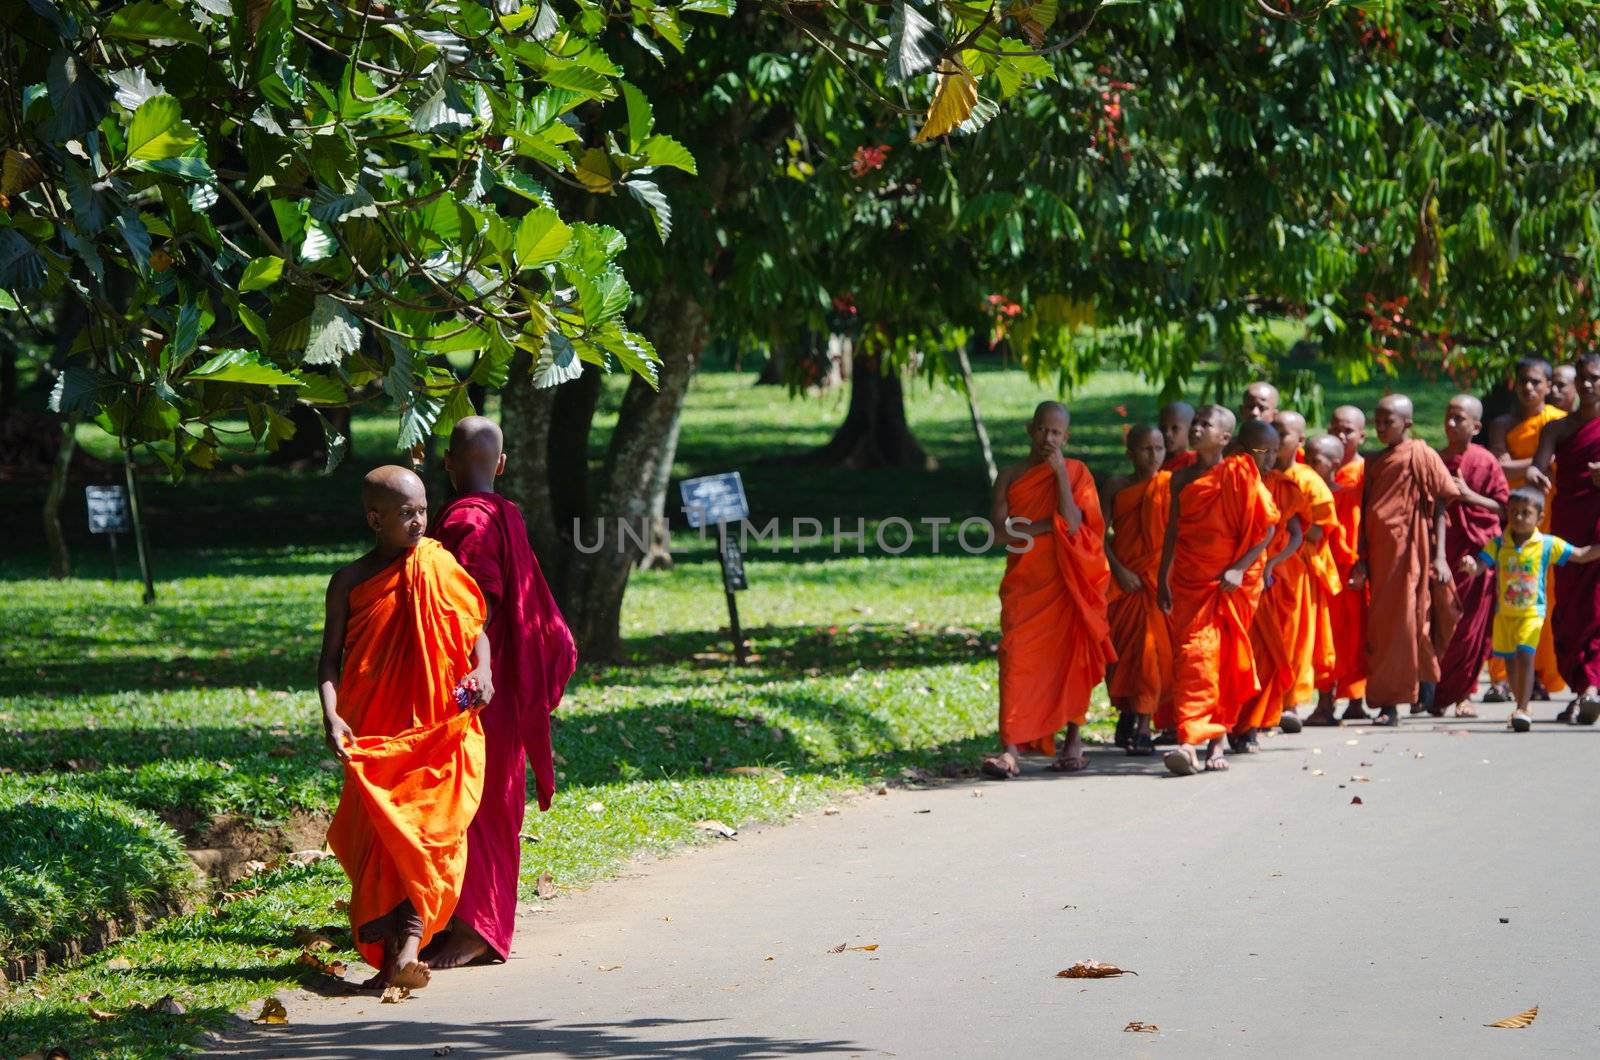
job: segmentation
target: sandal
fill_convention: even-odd
[[[1279,728],[1282,733],[1291,735],[1300,733],[1303,729],[1303,722],[1294,711],[1286,711],[1280,719]]]
[[[1167,770],[1177,776],[1192,776],[1200,772],[1201,768],[1193,751],[1186,747],[1180,747],[1163,755],[1163,760]]]
[[[981,761],[980,772],[986,777],[997,780],[1006,780],[1017,776],[1021,773],[1015,757],[1010,751],[986,757]]]
[[[1476,709],[1469,703],[1463,702],[1455,706],[1455,716],[1458,718],[1477,718],[1479,715]]]
[[[1087,769],[1089,762],[1087,755],[1080,752],[1076,757],[1066,757],[1060,754],[1046,767],[1047,771],[1058,773],[1074,773]]]
[[[1155,744],[1151,736],[1147,733],[1136,733],[1126,749],[1126,753],[1130,756],[1145,757],[1155,755]]]
[[[1592,726],[1600,719],[1600,697],[1593,693],[1588,693],[1579,696],[1575,704],[1576,710],[1576,722],[1581,725]]]

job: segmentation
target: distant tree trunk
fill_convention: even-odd
[[[652,489],[650,536],[646,552],[640,559],[639,569],[670,569],[674,564],[671,548],[670,526],[666,515],[668,490],[675,457],[682,417],[674,421],[665,440]]]
[[[42,513],[43,526],[50,558],[50,576],[55,579],[65,579],[71,576],[70,556],[60,524],[59,513],[65,494],[74,453],[76,449],[76,430],[82,415],[75,411],[61,422],[61,442],[52,466],[51,477]]]
[[[589,512],[589,437],[603,385],[601,369],[585,363],[581,375],[555,389],[550,419],[548,453],[553,513],[559,531],[570,536],[576,521]]]
[[[755,385],[760,386],[768,386],[781,385],[786,382],[786,363],[785,347],[779,344],[773,344],[768,347],[766,359],[763,364]]]
[[[992,487],[997,478],[998,472],[989,437],[979,407],[975,387],[975,382],[966,346],[958,346],[956,353],[971,418],[985,465],[988,481]]]
[[[924,451],[910,430],[905,412],[903,386],[899,375],[893,371],[885,372],[878,357],[856,354],[850,376],[851,394],[845,420],[828,443],[804,457],[804,462],[853,468],[893,467],[933,470],[938,463]]]

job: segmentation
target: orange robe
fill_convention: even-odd
[[[338,712],[356,734],[340,800],[327,839],[352,882],[349,916],[358,951],[375,967],[383,960],[383,943],[360,941],[360,927],[387,915],[408,899],[423,928],[423,945],[449,921],[459,897],[467,859],[466,832],[479,804],[483,786],[484,736],[478,713],[461,711],[453,699],[454,688],[472,668],[472,649],[485,623],[485,601],[474,581],[439,542],[429,538],[351,591],[338,700]]]
[[[1330,604],[1330,620],[1335,656],[1332,671],[1318,685],[1319,689],[1331,691],[1335,698],[1363,699],[1366,691],[1367,590],[1347,587],[1351,571],[1359,557],[1365,461],[1358,455],[1354,460],[1338,468],[1334,477],[1335,510],[1339,531],[1330,544],[1339,579],[1339,589]]]
[[[1250,646],[1250,629],[1262,591],[1262,556],[1247,568],[1242,587],[1225,593],[1219,581],[1224,571],[1258,544],[1278,520],[1278,512],[1251,456],[1240,453],[1224,459],[1188,484],[1179,497],[1174,556],[1168,575],[1176,650],[1173,700],[1180,742],[1200,745],[1229,732],[1241,707],[1259,688]]]
[[[1105,601],[1109,572],[1104,552],[1104,524],[1092,475],[1080,461],[1068,459],[1066,463],[1072,494],[1084,517],[1076,533],[1070,533],[1058,509],[1056,476],[1047,463],[1036,465],[1014,479],[1007,492],[1008,516],[1028,520],[1053,519],[1053,531],[1033,537],[1030,550],[1010,553],[1000,587],[1002,637],[998,655],[1000,674],[999,728],[1002,745],[1032,746],[1045,754],[1054,753],[1054,734],[1067,724],[1084,722],[1092,690],[1103,681],[1108,664],[1116,658],[1110,638]]]
[[[1187,450],[1168,456],[1161,466],[1161,471],[1172,472],[1184,469],[1195,463],[1198,455],[1192,450]]]
[[[1172,637],[1167,616],[1158,608],[1156,583],[1170,506],[1170,473],[1159,471],[1145,482],[1129,484],[1115,495],[1112,504],[1112,549],[1121,564],[1140,577],[1143,586],[1136,592],[1126,593],[1113,577],[1108,583],[1108,619],[1111,638],[1117,660],[1108,679],[1108,693],[1114,705],[1127,706],[1141,714],[1165,714],[1161,707],[1170,707],[1173,657]]]
[[[1381,708],[1417,702],[1420,683],[1437,682],[1440,671],[1430,635],[1432,598],[1429,584],[1436,546],[1433,533],[1435,503],[1454,501],[1460,493],[1438,453],[1419,439],[1407,439],[1367,460],[1363,505],[1363,531],[1366,547],[1369,598],[1367,655],[1368,699]]]
[[[1334,552],[1334,545],[1341,531],[1335,496],[1323,480],[1303,464],[1298,464],[1288,473],[1295,476],[1310,500],[1308,538],[1302,548],[1306,570],[1307,596],[1303,621],[1298,628],[1296,646],[1297,678],[1285,708],[1313,700],[1317,689],[1330,686],[1337,662],[1332,616],[1333,603],[1344,585]],[[1321,541],[1308,540],[1311,528],[1321,528]]]
[[[1555,568],[1552,564],[1547,576],[1546,597],[1547,619],[1541,633],[1534,660],[1535,678],[1548,692],[1563,691],[1567,686],[1557,667],[1550,619],[1555,613]],[[1514,459],[1531,459],[1537,450],[1540,432],[1547,423],[1567,416],[1566,410],[1547,404],[1540,413],[1525,419],[1508,429],[1505,440],[1507,453]],[[1553,466],[1550,473],[1552,485],[1547,494],[1540,530],[1549,534],[1555,494],[1553,482],[1555,470]],[[1507,683],[1508,677],[1504,660],[1491,656],[1489,663],[1490,681],[1501,684]],[[1511,490],[1526,485],[1526,472],[1507,473],[1507,485]]]

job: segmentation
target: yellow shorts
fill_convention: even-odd
[[[1536,654],[1545,619],[1538,615],[1523,615],[1498,612],[1493,620],[1492,633],[1492,651],[1495,656],[1508,660],[1520,652],[1531,656]]]

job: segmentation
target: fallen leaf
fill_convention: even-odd
[[[766,961],[775,961],[775,956],[768,955],[763,959]]]
[[[380,1000],[382,1004],[397,1004],[406,999],[412,994],[409,988],[398,986],[389,986],[383,990]]]
[[[876,794],[882,796],[887,795],[889,791],[888,787],[885,785],[879,787],[876,792]]]
[[[725,769],[724,773],[731,775],[754,776],[774,776],[780,778],[784,776],[783,771],[772,767],[756,766],[738,766]]]
[[[601,965],[597,966],[597,971],[606,972],[620,970],[623,966],[620,964],[615,964],[611,965]]]
[[[277,997],[269,997],[263,1001],[260,1013],[252,1022],[257,1024],[268,1025],[282,1025],[288,1023],[286,1008]]]
[[[604,802],[596,801],[587,805],[586,809],[592,813],[602,813],[605,809]]]
[[[558,894],[553,876],[547,872],[540,875],[536,884],[536,896],[543,901],[551,900]]]
[[[830,806],[825,806],[822,811],[823,815],[828,816],[838,815],[841,811],[838,807]]]
[[[295,929],[293,933],[293,941],[308,951],[332,950],[333,946],[332,941],[322,934],[310,928],[302,926]]]
[[[287,855],[287,860],[292,863],[303,865],[313,864],[334,856],[331,851],[316,849],[308,849],[294,852]]]
[[[108,971],[129,971],[133,967],[131,961],[126,958],[119,957],[110,959],[105,963],[104,968]]]
[[[114,1012],[106,1011],[90,1007],[88,1012],[92,1019],[96,1021],[106,1021],[116,1019],[118,1014]]]
[[[1359,762],[1358,765],[1363,768],[1370,768],[1373,764],[1370,762]]]
[[[297,964],[306,966],[325,974],[339,978],[343,977],[347,969],[345,962],[336,960],[332,961],[324,960],[308,949],[303,951],[296,959]]]
[[[1312,773],[1313,776],[1321,776],[1325,775],[1325,770],[1313,770]]]
[[[1358,796],[1353,796],[1350,805],[1364,805],[1363,800]]]
[[[537,843],[541,841],[541,837],[535,834],[529,833],[521,833],[518,838],[524,842],[528,842]]]
[[[852,952],[874,952],[879,949],[879,944],[867,944],[858,946],[848,947],[848,950]]]
[[[1539,1009],[1537,1005],[1523,1012],[1485,1025],[1487,1027],[1507,1029],[1519,1029],[1526,1028],[1536,1019]]]
[[[1363,783],[1370,782],[1367,776],[1357,774],[1350,777],[1350,782]]]
[[[703,830],[711,832],[723,838],[732,839],[738,834],[736,830],[718,820],[710,819],[695,822],[694,827]]]
[[[914,814],[931,814],[931,809],[922,809],[913,811]]]
[[[1126,1032],[1149,1033],[1159,1033],[1159,1026],[1139,1020],[1132,1020],[1122,1029]]]
[[[836,954],[845,952],[847,945],[846,943],[841,943],[831,948],[827,952],[830,954]]]
[[[334,910],[338,912],[349,912],[349,901],[342,899],[336,899],[333,904]]]
[[[1509,924],[1509,918],[1503,917],[1498,918],[1500,924]]]
[[[1115,977],[1127,974],[1137,975],[1138,973],[1111,965],[1090,960],[1080,962],[1057,973],[1056,978],[1079,979],[1095,979]]]
[[[297,756],[297,750],[292,744],[286,743],[279,743],[271,748],[268,752],[269,757],[278,758],[290,758]]]

